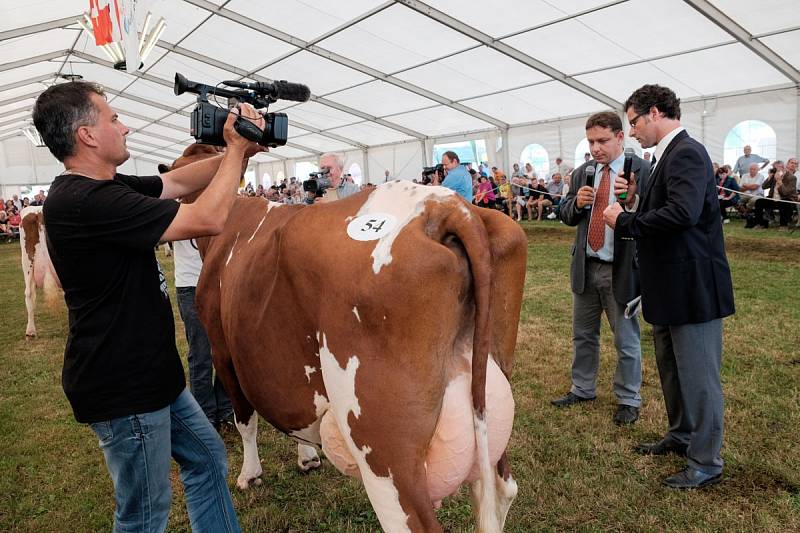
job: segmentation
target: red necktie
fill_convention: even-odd
[[[605,223],[603,219],[603,211],[608,205],[608,201],[610,186],[610,166],[606,165],[603,170],[600,183],[595,194],[593,206],[589,225],[588,238],[588,242],[592,250],[596,252],[603,247],[605,238]]]

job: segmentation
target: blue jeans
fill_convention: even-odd
[[[232,406],[220,380],[214,378],[210,343],[201,321],[198,316],[195,306],[195,287],[178,287],[176,291],[180,315],[184,325],[189,350],[188,355],[190,389],[195,398],[210,421],[213,425],[232,416]]]
[[[181,478],[184,484],[187,508],[193,532],[240,532],[227,481],[227,459],[224,444],[189,391],[185,389],[173,403],[157,411],[131,415],[91,424],[92,429],[98,437],[115,490],[116,507],[113,532],[162,532],[166,528],[171,504],[170,457],[174,458],[179,465]]]

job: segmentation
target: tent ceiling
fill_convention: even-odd
[[[270,108],[290,115],[290,144],[258,158],[263,161],[313,157],[324,151],[352,149],[556,119],[618,106],[634,88],[648,81],[669,85],[684,99],[800,83],[800,13],[794,0],[765,0],[755,9],[751,0],[496,0],[488,10],[485,0],[350,0],[336,3],[289,0],[266,4],[258,0],[154,0],[139,3],[167,21],[166,30],[141,73],[118,72],[75,21],[88,6],[86,0],[38,0],[32,4],[3,2],[0,13],[0,136],[18,131],[27,121],[36,95],[50,84],[64,82],[58,75],[75,73],[105,86],[112,104],[132,129],[131,146],[136,156],[153,160],[176,156],[190,141],[187,118],[195,102],[192,95],[175,96],[171,90],[175,71],[210,85],[226,79],[272,80],[283,79],[308,84],[313,98],[307,103],[279,102]],[[147,9],[139,9],[139,28]]]

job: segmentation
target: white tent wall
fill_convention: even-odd
[[[798,89],[789,89],[715,98],[682,104],[682,122],[689,132],[705,145],[713,161],[722,163],[725,138],[734,126],[745,120],[759,120],[771,126],[776,133],[777,157],[785,162],[787,158],[797,156],[800,151],[798,143]]]
[[[367,152],[368,160],[366,174],[372,183],[377,184],[383,183],[386,169],[390,171],[390,177],[409,180],[420,177],[423,165],[425,166],[422,143],[417,141],[371,148]]]

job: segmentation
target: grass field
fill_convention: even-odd
[[[596,402],[556,411],[548,400],[568,390],[571,355],[571,297],[568,278],[572,229],[552,222],[524,225],[529,237],[529,259],[513,386],[517,405],[515,426],[510,445],[510,461],[521,490],[510,511],[506,531],[800,531],[800,365],[790,363],[800,356],[800,235],[745,231],[737,221],[725,227],[727,247],[735,285],[737,314],[726,320],[722,377],[725,395],[725,479],[721,485],[699,492],[677,492],[660,487],[660,479],[684,465],[677,457],[644,457],[632,453],[633,444],[662,435],[667,425],[653,352],[651,327],[643,326],[643,403],[640,422],[630,428],[618,428],[611,422],[616,403],[610,388],[616,359],[607,323],[603,327],[601,372]],[[60,386],[60,371],[68,321],[63,306],[37,312],[38,339],[29,342],[24,339],[25,315],[19,245],[0,245],[0,298],[3,310],[0,332],[0,531],[109,531],[112,525],[113,491],[96,439],[88,428],[75,422]],[[306,475],[297,472],[294,444],[263,423],[258,442],[264,469],[263,484],[244,493],[233,489],[236,508],[244,531],[379,531],[379,524],[359,483],[341,476],[326,460],[320,470]],[[459,494],[446,500],[438,515],[446,531],[472,531],[471,511],[465,487]],[[180,483],[176,481],[169,531],[189,531]],[[231,487],[241,465],[241,445],[237,432],[223,434],[228,449]],[[176,311],[178,345],[184,356],[187,348]],[[172,294],[171,258],[158,257],[168,271]]]

